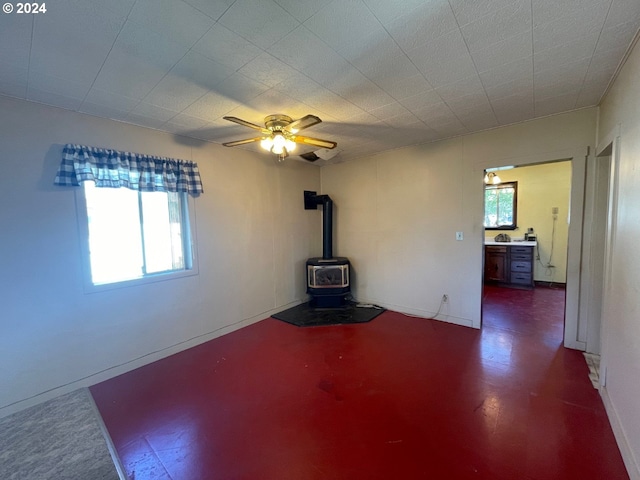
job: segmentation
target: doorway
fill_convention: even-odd
[[[608,237],[610,213],[612,157],[609,151],[593,159],[592,167],[587,169],[587,194],[585,198],[584,233],[586,241],[583,248],[583,272],[581,289],[585,294],[580,313],[581,317],[586,319],[586,352],[598,355],[601,353],[601,320],[603,308],[603,297],[606,280]]]
[[[562,343],[564,330],[565,290],[567,279],[567,258],[569,230],[572,171],[571,160],[565,160],[517,167],[498,170],[501,182],[511,182],[517,184],[517,230],[485,230],[485,243],[501,233],[508,233],[511,240],[503,249],[507,250],[522,249],[517,242],[524,240],[525,235],[535,235],[535,245],[525,249],[532,251],[527,257],[532,259],[527,263],[506,260],[507,270],[502,282],[488,281],[486,275],[482,301],[482,326],[506,325],[509,329],[523,328],[529,331],[537,329],[535,321],[541,330],[547,333],[554,332],[555,340],[547,336],[545,340]],[[530,275],[531,281],[526,282],[528,286],[533,286],[534,292],[515,288],[522,286],[523,275]],[[496,312],[502,312],[505,317],[501,320],[497,319]],[[522,325],[516,324],[519,313]],[[532,271],[522,273],[518,268]],[[515,278],[513,282],[508,281],[510,275]],[[515,312],[509,309],[518,304]],[[554,289],[553,293],[541,289]]]

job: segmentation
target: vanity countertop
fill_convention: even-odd
[[[499,242],[491,240],[485,240],[484,244],[487,245],[493,245],[502,246],[506,245],[521,246],[527,246],[536,247],[538,242],[534,241],[519,241],[503,242]]]

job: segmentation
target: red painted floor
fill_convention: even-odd
[[[90,388],[131,480],[162,479],[258,479],[262,480],[341,479],[489,479],[493,480],[572,479],[628,479],[599,396],[588,380],[588,369],[581,353],[562,348],[562,309],[565,291],[540,288],[532,291],[486,288],[483,331],[387,312],[366,324],[299,328],[271,318]]]

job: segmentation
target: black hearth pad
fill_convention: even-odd
[[[297,306],[272,315],[272,317],[297,326],[315,326],[344,324],[363,323],[368,322],[386,310],[382,308],[377,308],[357,307],[355,303],[343,307],[329,308],[311,308],[307,302]]]

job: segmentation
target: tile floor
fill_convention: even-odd
[[[541,288],[530,291],[488,287],[485,292],[483,331],[387,312],[366,324],[300,328],[270,318],[266,320],[90,388],[131,480],[248,479],[447,479],[535,480],[550,479],[628,479],[598,392],[590,385],[589,370],[581,353],[562,348],[562,319],[563,291]]]

